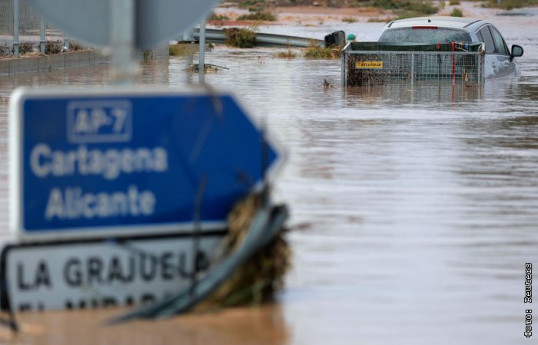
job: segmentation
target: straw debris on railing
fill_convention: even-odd
[[[187,56],[192,55],[198,52],[199,48],[199,44],[183,43],[176,43],[178,44],[173,44],[169,45],[169,55],[172,56]]]
[[[256,33],[252,30],[244,28],[231,27],[233,28],[228,28],[222,29],[226,36],[226,44],[229,46],[241,48],[251,48],[255,46],[256,42]]]
[[[290,267],[291,251],[285,239],[281,230],[271,242],[235,271],[235,273],[224,282],[198,309],[210,309],[252,304],[256,305],[272,299],[275,292],[279,291],[283,286],[285,274]],[[231,211],[228,218],[229,226],[229,232],[224,240],[225,254],[232,252],[241,244],[249,229],[257,210],[261,207],[263,197],[259,194],[253,194],[242,201]]]
[[[193,282],[191,286],[182,289],[156,302],[141,306],[134,310],[107,321],[106,325],[111,325],[142,318],[160,319],[188,312],[197,307],[198,312],[217,309],[225,307],[259,303],[271,299],[276,291],[282,287],[283,277],[289,265],[290,252],[286,243],[281,236],[283,224],[288,216],[286,205],[271,206],[267,204],[267,197],[263,193],[251,196],[237,206],[230,215],[230,229],[229,234],[225,241],[220,262],[202,277]]]
[[[338,47],[321,47],[314,42],[311,42],[310,46],[304,49],[304,57],[310,59],[336,59],[341,57],[341,49]]]

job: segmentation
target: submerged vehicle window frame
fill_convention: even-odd
[[[488,25],[484,25],[484,26],[480,28],[477,32],[477,37],[485,44],[486,52],[487,54],[491,54],[495,53],[496,50],[495,43]]]
[[[457,42],[472,42],[471,35],[466,31],[461,29],[437,27],[438,28],[421,28],[404,27],[398,28],[388,29],[383,32],[378,40],[380,42],[394,42],[417,43],[431,44]],[[429,37],[431,34],[431,39],[424,39]],[[414,32],[413,36],[409,35]]]
[[[495,27],[491,26],[489,26],[490,31],[495,45],[496,49],[495,53],[503,55],[510,55],[510,53],[507,45],[504,39],[501,34]]]

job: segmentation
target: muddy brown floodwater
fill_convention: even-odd
[[[521,44],[526,52],[520,60],[521,78],[489,81],[479,90],[457,89],[454,95],[449,87],[385,88],[371,91],[343,90],[340,85],[340,60],[276,59],[274,49],[236,50],[219,46],[206,56],[207,62],[229,68],[206,76],[207,83],[217,88],[232,89],[255,115],[264,117],[270,129],[288,150],[288,162],[274,188],[275,200],[287,202],[292,212],[289,237],[294,254],[292,271],[287,278],[287,285],[275,303],[258,308],[236,308],[213,313],[185,315],[162,321],[141,321],[105,328],[101,323],[122,310],[17,313],[23,332],[15,337],[0,327],[0,343],[11,344],[311,344],[530,344],[534,340],[524,338],[524,319],[525,263],[538,264],[538,62],[537,17],[498,17],[491,17],[510,44]],[[0,96],[5,99],[16,86],[99,85],[109,82],[105,65],[42,74],[0,77]],[[172,58],[144,64],[140,83],[183,87],[197,84],[197,75],[184,72],[186,59]],[[376,39],[383,25],[378,23],[325,23],[315,26],[273,26],[259,30],[323,38],[324,34],[339,28],[360,33],[359,39]],[[2,240],[8,241],[7,125],[7,104],[0,102],[0,225]],[[323,87],[324,78],[333,85]]]

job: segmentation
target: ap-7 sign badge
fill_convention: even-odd
[[[261,131],[230,94],[180,93],[167,89],[151,92],[131,88],[127,89],[74,90],[70,91],[19,89],[13,94],[11,105],[11,152],[12,204],[11,227],[21,241],[57,240],[130,235],[191,232],[195,224],[203,230],[224,229],[227,215],[237,200],[259,186],[267,167],[273,171],[280,156],[271,141],[265,150]]]

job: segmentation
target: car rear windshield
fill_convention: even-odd
[[[444,28],[400,28],[396,29],[390,29],[383,32],[379,39],[380,42],[398,42],[421,43],[439,43],[462,42],[471,42],[472,40],[469,34],[463,30]]]

